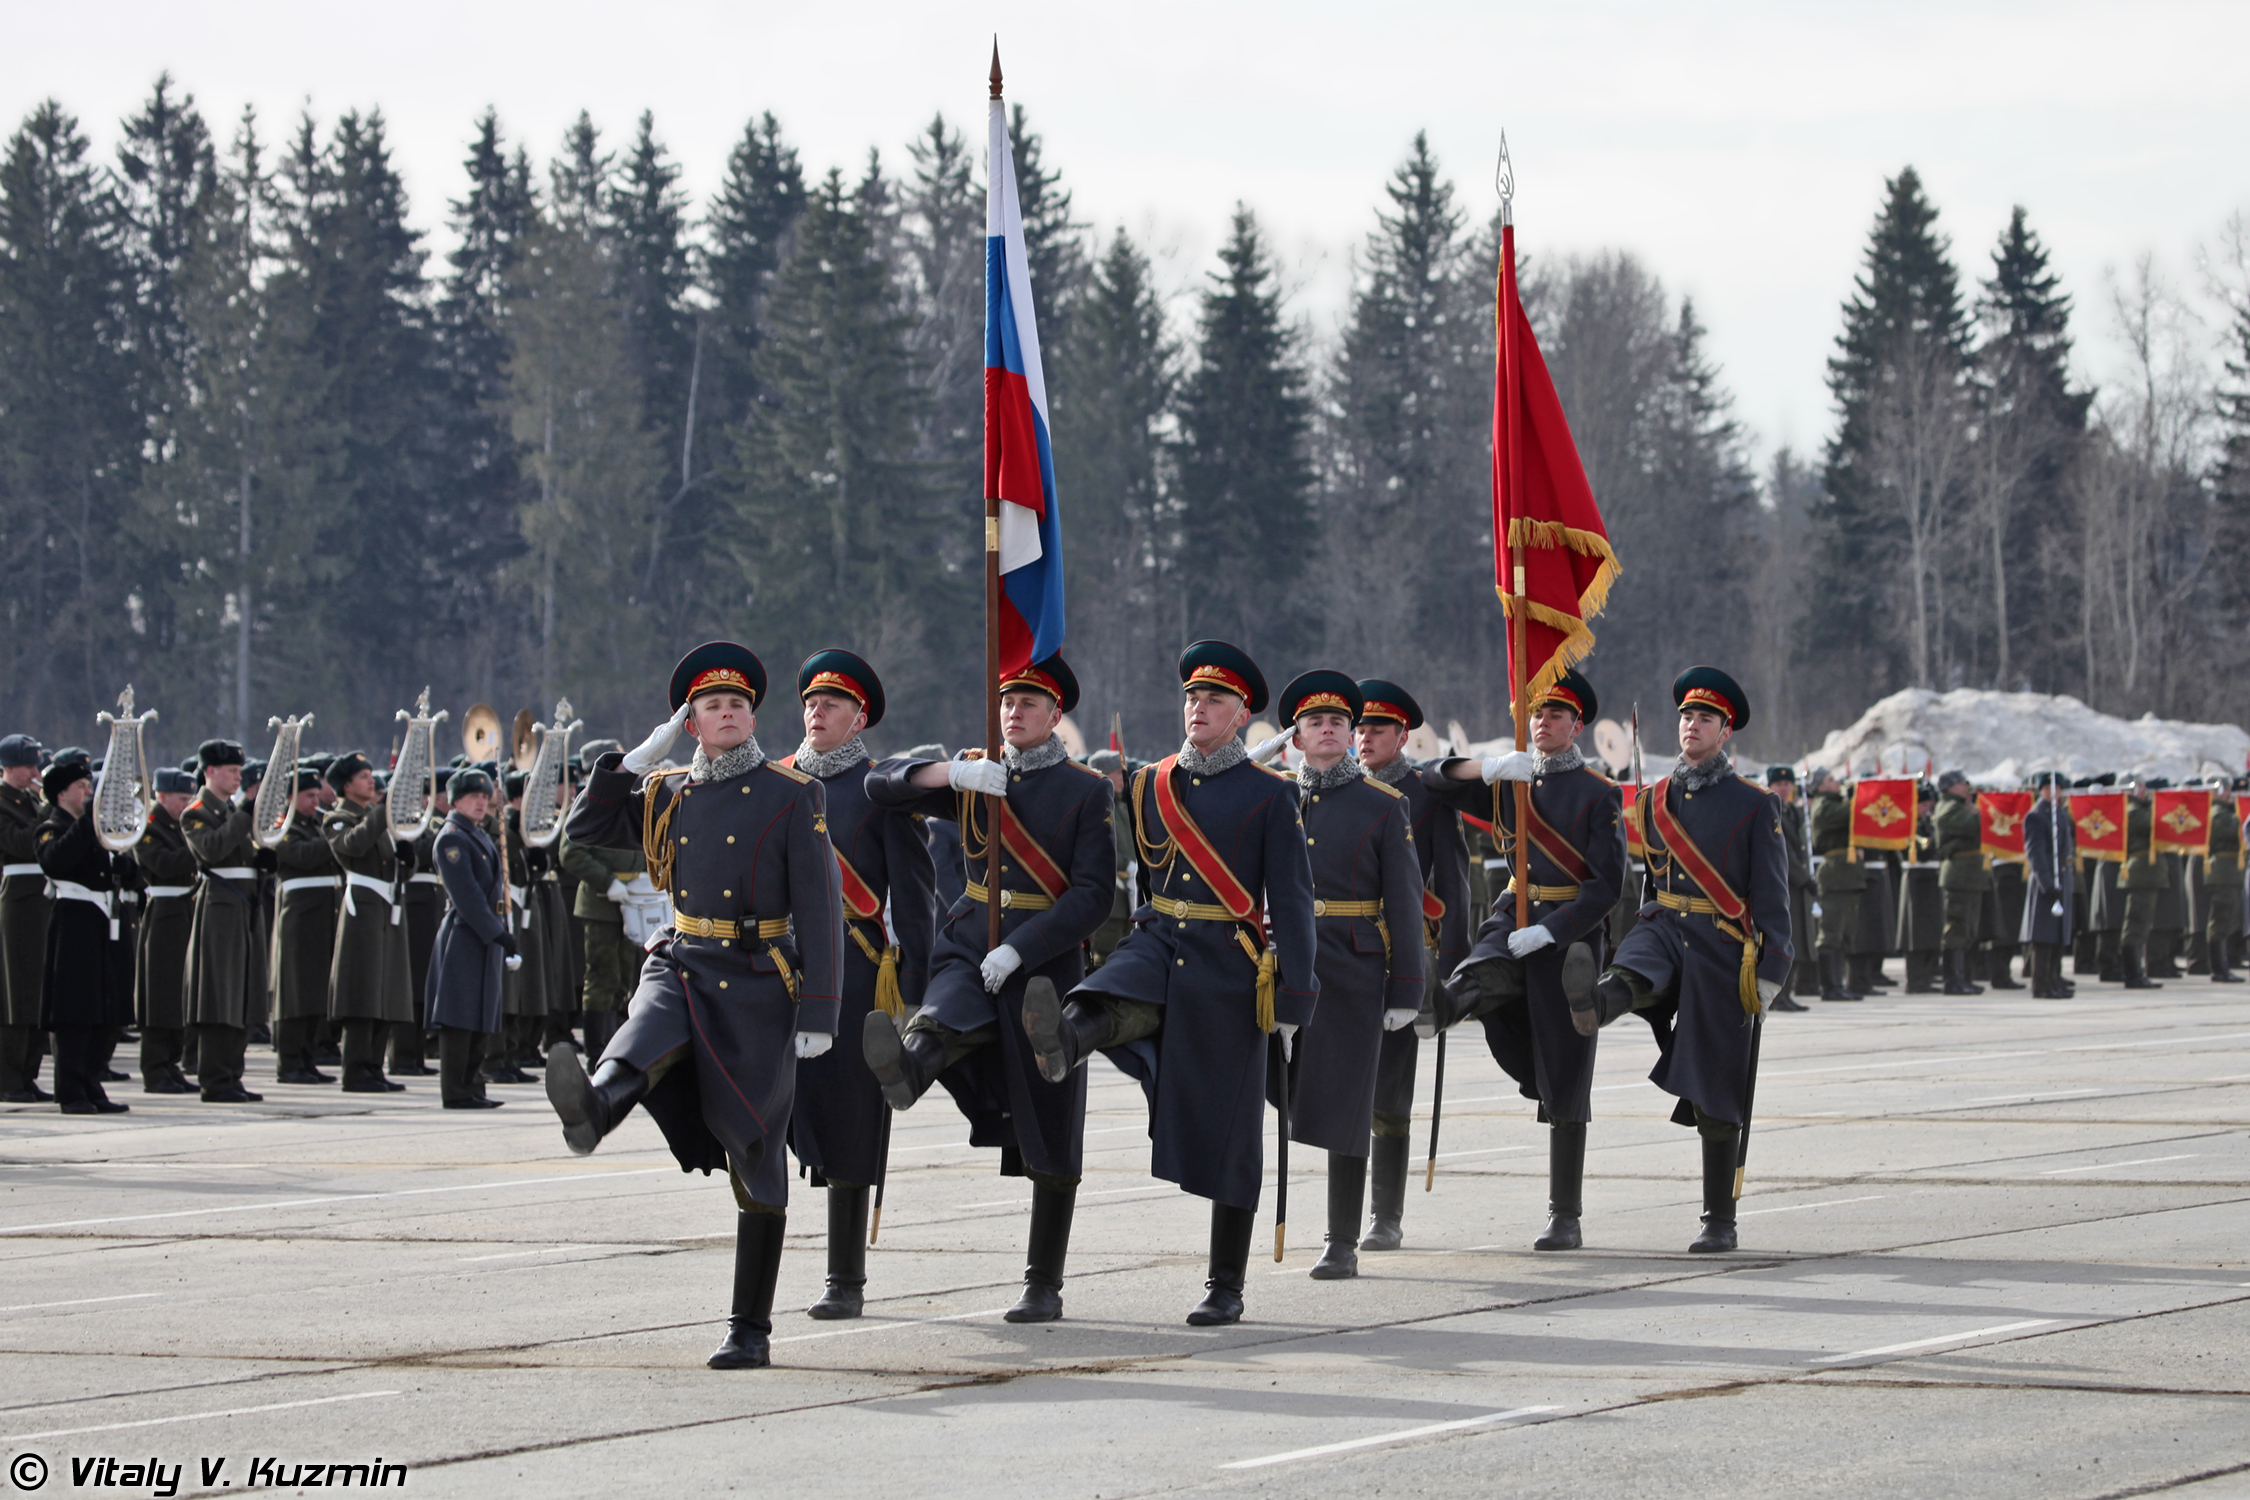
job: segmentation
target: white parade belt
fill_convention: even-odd
[[[98,891],[75,882],[54,879],[50,884],[54,899],[82,901],[96,906],[102,910],[108,922],[110,939],[115,942],[120,936],[120,924],[115,900],[117,893],[113,891]]]
[[[152,886],[146,888],[145,894],[150,900],[191,896],[194,888],[190,885],[180,886]]]
[[[201,872],[206,876],[231,880],[246,881],[255,880],[257,873],[253,867],[231,866],[233,867],[211,867]]]
[[[0,878],[11,878],[23,876],[43,876],[44,872],[42,867],[35,863],[17,863],[0,866]]]
[[[510,884],[508,888],[510,900],[512,925],[519,927],[528,927],[528,914],[526,910],[528,891],[526,887]]]
[[[417,872],[409,876],[409,884],[430,884],[442,886],[443,882],[442,876],[433,872]]]
[[[390,909],[390,923],[396,926],[400,919],[399,908],[392,902],[393,888],[392,883],[357,873],[346,872],[344,894],[344,911],[349,915],[357,916],[354,894],[355,888],[368,890],[380,898]]]
[[[277,889],[279,894],[285,895],[293,891],[318,887],[327,889],[332,892],[339,886],[335,877],[297,877],[280,881]]]

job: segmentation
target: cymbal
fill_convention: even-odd
[[[513,720],[511,735],[511,761],[514,769],[528,774],[536,758],[536,744],[533,734],[536,718],[529,709],[519,709]]]
[[[471,706],[464,715],[462,722],[463,752],[472,764],[497,760],[502,728],[498,714],[491,706],[480,702]]]

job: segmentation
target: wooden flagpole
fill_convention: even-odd
[[[1499,166],[1502,230],[1501,269],[1502,298],[1499,315],[1507,444],[1503,515],[1514,516],[1521,514],[1523,474],[1520,423],[1521,382],[1515,311],[1519,304],[1512,206],[1512,166],[1503,132]],[[1510,620],[1509,678],[1516,751],[1528,749],[1528,704],[1525,700],[1526,618],[1528,607],[1523,541],[1513,533],[1508,539],[1515,607]],[[1527,782],[1514,782],[1515,820],[1509,863],[1516,900],[1515,926],[1518,931],[1530,926],[1528,860],[1524,854],[1529,816],[1529,788]]]
[[[999,557],[999,503],[996,483],[988,483],[985,501],[985,609],[987,714],[986,757],[992,764],[1003,764],[999,689],[1001,591]],[[1000,946],[1002,922],[1001,885],[1002,869],[1001,798],[986,794],[987,849],[986,868],[988,950]],[[1002,73],[995,37],[989,75],[989,98],[995,101],[1002,99]],[[988,384],[985,443],[989,449],[995,439]],[[998,192],[998,162],[988,162],[988,192]],[[998,472],[988,462],[987,474]]]

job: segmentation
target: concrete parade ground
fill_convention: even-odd
[[[0,1114],[0,1459],[57,1494],[93,1459],[185,1465],[177,1489],[245,1489],[303,1464],[400,1464],[413,1494],[945,1496],[1353,1495],[2250,1496],[2250,987],[2181,982],[2139,994],[2085,979],[2074,1001],[1885,995],[1768,1022],[1738,1255],[1695,1258],[1697,1142],[1644,1077],[1656,1054],[1645,1025],[1627,1018],[1604,1034],[1587,1172],[1585,1252],[1535,1255],[1545,1198],[1545,1134],[1469,1028],[1452,1037],[1436,1191],[1421,1190],[1435,1043],[1424,1043],[1404,1252],[1363,1255],[1357,1281],[1311,1282],[1322,1230],[1324,1157],[1295,1151],[1288,1258],[1271,1263],[1271,1166],[1241,1326],[1185,1327],[1204,1275],[1207,1206],[1150,1179],[1139,1089],[1097,1059],[1064,1322],[1018,1328],[1000,1320],[1022,1276],[1030,1185],[998,1174],[940,1090],[897,1121],[887,1202],[861,1321],[807,1320],[823,1271],[823,1195],[796,1184],[769,1371],[707,1371],[727,1311],[735,1214],[723,1180],[684,1176],[638,1113],[590,1159],[571,1158],[537,1086],[495,1088],[504,1110],[443,1113],[430,1078],[383,1098],[272,1084],[270,1053],[252,1054],[260,1107],[208,1106],[112,1086],[131,1114],[90,1120],[25,1106]]]

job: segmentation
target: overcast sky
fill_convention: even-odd
[[[2149,251],[2192,286],[2195,251],[2250,201],[2250,4],[2234,3],[1756,3],[1226,3],[757,4],[386,0],[383,4],[1,1],[0,108],[10,128],[48,94],[78,114],[105,154],[161,69],[192,91],[223,140],[245,102],[277,133],[306,106],[325,123],[345,107],[381,107],[420,223],[439,237],[473,117],[489,103],[542,160],[583,106],[616,142],[648,108],[700,201],[749,116],[771,109],[814,171],[859,165],[871,145],[902,165],[901,144],[936,112],[977,131],[990,36],[999,32],[1011,99],[1025,104],[1086,219],[1147,237],[1175,290],[1194,285],[1236,198],[1254,206],[1282,254],[1298,314],[1325,338],[1342,316],[1353,246],[1367,234],[1383,180],[1423,128],[1475,220],[1493,210],[1492,155],[1505,127],[1517,162],[1519,242],[1532,255],[1628,247],[1698,306],[1743,418],[1763,445],[1817,446],[1829,426],[1824,366],[1885,177],[1910,162],[1922,172],[1971,282],[2014,203],[2025,205],[2080,304],[2082,364],[2107,363],[2105,275]]]

